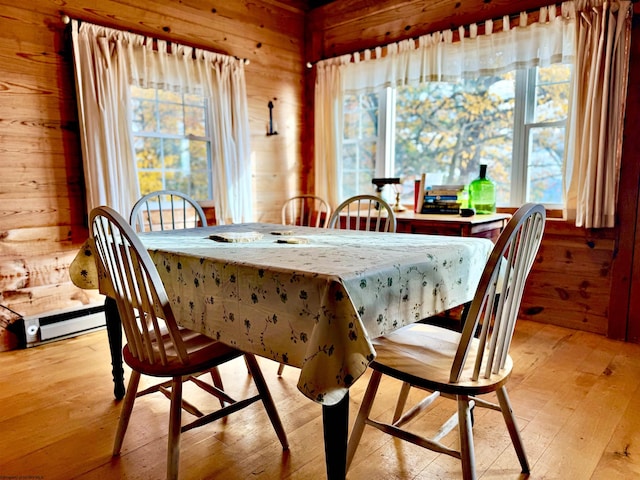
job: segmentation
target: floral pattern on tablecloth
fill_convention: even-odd
[[[308,397],[322,404],[331,405],[338,402],[352,383],[360,377],[376,354],[369,339],[470,300],[493,244],[485,239],[330,230],[263,224],[238,224],[187,230],[167,231],[141,235],[141,239],[150,252],[166,287],[177,319],[182,326],[196,330],[242,350],[302,368],[297,387]],[[263,238],[246,243],[226,243],[208,239],[214,233],[260,232]],[[276,243],[283,237],[272,233],[291,229],[294,236],[309,243],[289,244]]]

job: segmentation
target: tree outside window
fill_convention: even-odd
[[[487,163],[490,178],[497,184],[498,205],[516,206],[529,200],[557,206],[562,204],[562,172],[571,65],[557,65],[451,82],[433,82],[387,90],[381,93],[347,97],[345,104],[345,131],[343,151],[343,196],[372,192],[371,178],[375,176],[400,177],[405,183],[403,201],[413,203],[413,180],[423,173],[440,174],[444,184],[467,184],[478,176],[480,164]]]
[[[187,194],[197,200],[207,200],[212,198],[211,178],[211,143],[207,121],[207,104],[205,98],[197,95],[181,94],[159,89],[145,89],[132,86],[132,127],[139,182],[141,195],[158,190],[177,190]]]

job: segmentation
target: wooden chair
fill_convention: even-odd
[[[472,411],[475,406],[501,411],[524,474],[529,472],[529,466],[505,385],[514,367],[508,353],[527,276],[532,266],[542,238],[545,220],[545,210],[541,205],[527,204],[519,209],[501,234],[484,269],[465,324],[461,333],[436,326],[418,323],[406,326],[390,334],[372,341],[377,353],[375,360],[370,365],[373,371],[348,443],[347,464],[351,464],[365,426],[373,426],[386,433],[434,451],[447,454],[461,460],[464,479],[476,479],[472,421]],[[421,403],[405,413],[390,424],[376,421],[368,417],[383,373],[431,393]],[[412,433],[401,427],[427,408],[439,397],[456,400],[458,409],[431,439]],[[458,425],[460,450],[455,450],[445,445],[440,440]],[[479,397],[493,392],[497,395],[498,404],[492,403]]]
[[[331,209],[328,203],[323,199],[314,195],[300,195],[289,198],[282,207],[281,213],[283,225],[296,225],[311,226],[319,228],[326,227],[331,213]]]
[[[172,190],[160,190],[142,196],[134,205],[131,210],[129,222],[136,232],[169,230],[207,226],[206,216],[201,206],[191,197],[181,192]]]
[[[113,455],[119,455],[136,397],[140,378],[142,374],[170,379],[170,413],[167,455],[167,479],[178,478],[180,433],[222,418],[261,399],[284,450],[288,449],[288,442],[274,403],[255,357],[225,345],[201,334],[178,326],[162,282],[151,258],[134,231],[119,214],[109,207],[97,207],[90,213],[90,224],[96,247],[97,255],[103,266],[106,279],[111,283],[127,342],[123,350],[124,359],[132,370],[114,443]],[[259,394],[237,402],[222,390],[200,379],[198,374],[243,355]],[[225,402],[225,406],[209,414],[200,416],[190,423],[181,426],[182,385],[188,379]]]
[[[378,196],[370,195],[358,195],[347,199],[338,206],[330,217],[328,228],[338,228],[350,230],[363,230],[383,232],[396,232],[396,218],[392,208],[389,204]]]

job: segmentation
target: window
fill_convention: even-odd
[[[376,177],[377,155],[377,146],[379,142],[379,96],[375,94],[366,94],[358,97],[350,96],[345,99],[345,136],[343,146],[343,198],[366,192],[371,186],[371,179]]]
[[[152,191],[166,189],[182,191],[197,200],[208,200],[212,198],[212,185],[211,140],[208,125],[207,103],[203,96],[175,93],[159,89],[147,89],[132,87],[132,128],[140,189],[142,195]]]
[[[557,207],[562,204],[562,169],[571,69],[570,65],[557,64],[548,67],[514,71],[500,75],[461,80],[457,82],[435,82],[386,90],[378,94],[347,95],[344,106],[345,123],[343,145],[343,197],[372,190],[371,177],[401,177],[405,183],[402,199],[406,202],[413,202],[413,179],[423,173],[431,173],[444,184],[467,184],[478,176],[480,163],[487,163],[490,178],[496,183],[498,206],[516,206],[531,200]]]

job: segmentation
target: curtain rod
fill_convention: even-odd
[[[181,43],[175,42],[168,40],[159,39],[155,37],[135,32],[132,32],[143,36],[150,39],[157,45],[157,41],[166,41],[169,43],[174,43],[174,44],[207,51],[221,55],[226,55],[231,56],[247,65],[250,63],[250,60],[246,58],[242,58],[234,56],[219,52],[215,52],[209,49],[200,47],[196,47],[191,45],[185,45]],[[61,20],[65,25],[69,25],[72,21],[71,17],[63,13],[61,16]],[[105,25],[98,25],[105,28],[110,28],[114,30],[122,30],[117,28],[104,26]],[[80,24],[84,21],[80,19],[74,19]],[[92,22],[86,22],[89,23],[94,23]],[[195,55],[195,52],[192,54]]]

